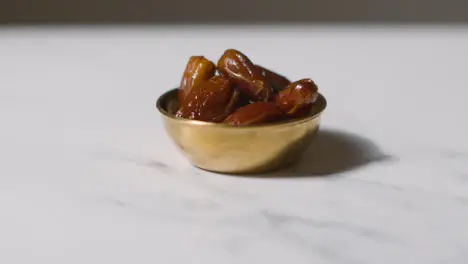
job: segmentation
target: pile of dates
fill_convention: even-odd
[[[303,79],[293,82],[282,76],[252,62],[246,55],[235,49],[227,49],[216,64],[202,56],[191,56],[184,71],[178,92],[179,108],[176,113],[177,117],[195,120],[228,124],[233,126],[250,125],[287,120],[304,116],[309,113],[318,95],[318,86],[310,79]]]

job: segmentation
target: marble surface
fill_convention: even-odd
[[[0,263],[142,263],[333,263],[465,264],[468,260],[468,91],[466,71],[468,67],[468,27],[279,27],[225,28],[149,27],[0,28]],[[242,50],[254,60],[295,79],[313,77],[329,102],[317,140],[297,167],[268,176],[252,178],[218,175],[195,169],[185,160],[166,136],[154,104],[157,97],[166,90],[177,86],[188,55],[199,54],[215,59],[230,46]]]

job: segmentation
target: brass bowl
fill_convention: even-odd
[[[320,94],[310,113],[305,117],[288,121],[259,125],[235,127],[223,124],[176,118],[174,114],[178,107],[177,89],[173,89],[161,95],[156,104],[158,109],[162,116],[165,129],[176,145],[194,166],[206,170],[221,173],[233,174],[260,173],[283,168],[300,159],[301,155],[305,152],[314,136],[318,130],[322,113],[326,107],[326,99]]]

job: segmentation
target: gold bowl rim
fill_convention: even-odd
[[[255,125],[241,126],[234,126],[226,124],[187,119],[176,117],[168,113],[168,112],[163,105],[169,95],[177,92],[178,88],[173,89],[169,90],[160,95],[156,102],[156,107],[161,114],[177,122],[180,122],[198,126],[205,126],[222,128],[237,129],[264,128],[278,127],[285,126],[289,126],[299,124],[310,121],[315,119],[323,113],[327,106],[327,101],[325,97],[319,92],[317,100],[322,100],[321,107],[312,112],[308,115],[304,117],[283,121]]]

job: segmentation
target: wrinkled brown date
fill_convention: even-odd
[[[184,71],[178,92],[180,106],[175,116],[189,119],[210,122],[221,122],[234,126],[243,126],[261,124],[305,116],[311,109],[318,96],[318,86],[310,79],[302,79],[291,83],[287,78],[262,66],[254,64],[247,56],[235,49],[227,49],[218,61],[216,66],[209,60],[202,56],[191,56]],[[217,69],[219,75],[215,75]]]
[[[242,107],[238,109],[233,113],[225,119],[223,123],[235,126],[250,125],[271,122],[281,119],[284,115],[284,114],[277,106],[274,102],[255,102]]]
[[[301,79],[290,84],[283,90],[278,93],[275,98],[276,103],[278,107],[290,117],[298,117],[306,114],[311,108],[313,104],[316,100],[318,95],[318,88],[316,84],[310,79]]]
[[[192,89],[194,87],[205,81],[209,80],[215,73],[216,67],[213,62],[209,61],[205,57],[201,56],[191,56],[189,59],[182,77],[178,92],[178,96],[179,102],[183,102]]]
[[[227,78],[220,76],[213,76],[212,78],[193,87],[190,92],[180,104],[180,107],[175,116],[201,121],[218,122],[222,121],[231,113],[232,113],[237,103],[239,92],[234,89],[230,84]]]
[[[230,79],[232,83],[236,86],[239,91],[252,101],[262,101],[264,102],[269,100],[272,93],[272,87],[262,74],[261,70],[254,65],[247,56],[239,51],[232,49],[227,49],[218,61],[217,66],[219,72],[224,76]]]
[[[291,83],[292,82],[285,77],[279,74],[259,65],[254,65],[258,68],[262,75],[266,80],[272,87],[275,92],[278,92],[284,89],[285,87]]]

